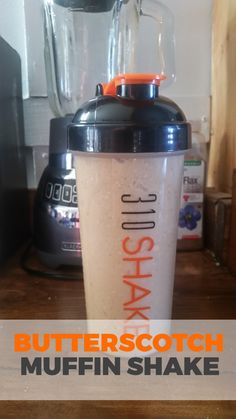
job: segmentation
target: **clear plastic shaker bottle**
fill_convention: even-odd
[[[82,250],[87,315],[89,319],[123,319],[130,320],[167,319],[171,317],[176,248],[178,212],[185,150],[191,146],[191,128],[181,110],[173,101],[159,96],[158,91],[162,76],[151,74],[125,74],[116,77],[109,84],[97,86],[97,97],[84,104],[77,112],[69,129],[69,147],[74,154],[76,173],[78,185]]]

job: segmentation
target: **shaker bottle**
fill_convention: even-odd
[[[124,74],[116,77],[107,84],[97,85],[97,97],[84,104],[76,113],[68,132],[69,149],[74,153],[79,203],[82,251],[87,318],[92,319],[123,319],[128,320],[170,319],[171,315],[177,235],[177,225],[184,157],[184,153],[191,145],[191,128],[180,108],[172,101],[159,95],[159,86],[163,77],[155,74]]]

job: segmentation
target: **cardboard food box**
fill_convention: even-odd
[[[182,185],[181,201],[179,217],[178,236],[178,241],[177,246],[178,250],[195,250],[203,248],[203,208],[205,173],[205,161],[198,159],[185,159],[184,166],[183,184]]]

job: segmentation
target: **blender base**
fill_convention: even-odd
[[[37,254],[41,262],[46,266],[53,269],[57,269],[63,266],[82,266],[82,261],[80,257],[78,256],[79,257],[74,256],[68,257],[68,255],[62,256],[64,255],[56,255],[44,252],[37,250]]]

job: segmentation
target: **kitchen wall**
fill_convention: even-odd
[[[29,187],[35,187],[42,168],[46,163],[49,129],[49,120],[53,116],[48,104],[44,66],[43,47],[43,33],[42,0],[0,0],[0,31],[19,52],[22,60],[24,91],[25,131],[25,140],[28,147],[29,175]],[[209,138],[210,95],[211,53],[211,44],[212,0],[163,0],[164,4],[170,8],[175,18],[176,56],[176,81],[170,86],[164,89],[161,93],[176,100],[184,110],[188,119],[195,121],[195,128],[204,133],[206,138]],[[144,51],[143,61],[149,60]],[[149,28],[147,27],[146,33],[148,37]],[[9,21],[14,21],[10,26]]]

